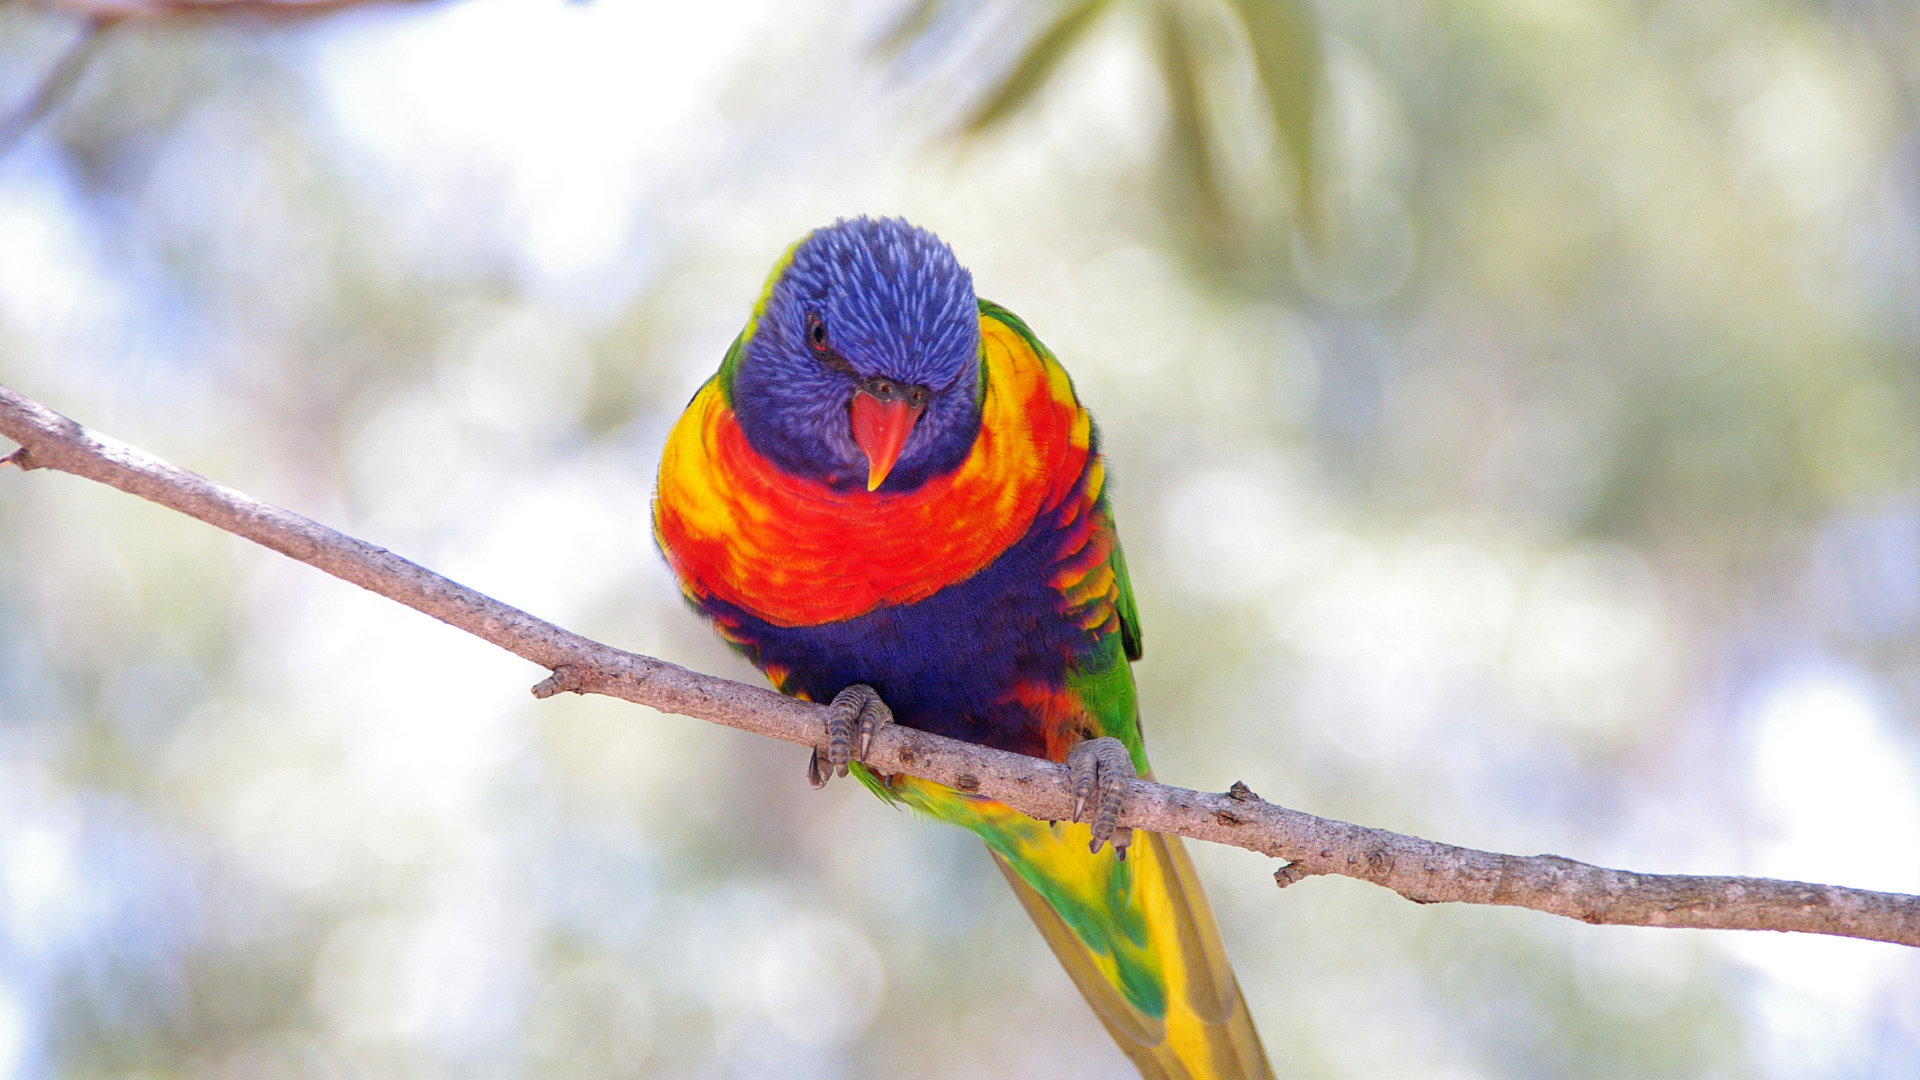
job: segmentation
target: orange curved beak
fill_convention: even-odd
[[[924,407],[917,407],[902,399],[883,401],[862,390],[855,393],[851,408],[851,423],[854,439],[869,461],[868,491],[877,489],[892,469]]]

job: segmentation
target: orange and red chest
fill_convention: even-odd
[[[1018,334],[990,317],[981,318],[986,380],[980,430],[969,455],[956,470],[904,493],[843,490],[785,473],[754,451],[716,381],[701,389],[671,434],[662,461],[654,509],[655,535],[688,596],[698,602],[717,599],[775,625],[800,626],[847,620],[887,605],[912,604],[978,572],[1022,538],[1040,515],[1057,509],[1070,493],[1097,498],[1098,492],[1075,491],[1091,457],[1091,424],[1058,363],[1035,353]]]

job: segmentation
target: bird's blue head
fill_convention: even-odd
[[[785,470],[838,486],[907,491],[964,461],[979,428],[980,323],[971,276],[939,238],[900,219],[859,217],[816,230],[798,244],[771,282],[731,378],[732,406],[752,446]]]

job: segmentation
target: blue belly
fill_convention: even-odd
[[[883,607],[852,620],[807,627],[778,627],[724,602],[709,598],[704,609],[728,628],[727,634],[756,667],[776,666],[792,673],[782,690],[825,703],[849,684],[871,685],[891,707],[896,721],[925,731],[1038,757],[1047,754],[1042,724],[1008,696],[1017,684],[1055,687],[1098,646],[1096,635],[1062,613],[1062,595],[1048,584],[1059,534],[1038,526],[984,569],[913,604]]]

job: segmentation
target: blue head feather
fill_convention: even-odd
[[[907,491],[963,461],[978,431],[979,317],[971,276],[938,237],[901,219],[859,217],[816,230],[797,246],[785,271],[771,284],[762,312],[740,358],[731,389],[732,405],[753,448],[786,471],[850,488],[866,486],[867,462],[853,438],[848,415],[860,381],[878,376],[930,390],[932,396],[881,491]],[[808,341],[813,318],[824,326],[831,355],[822,356]]]

